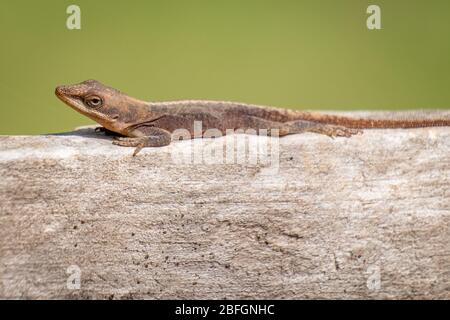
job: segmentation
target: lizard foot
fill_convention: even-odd
[[[361,134],[363,130],[348,128],[343,126],[325,125],[318,130],[318,133],[321,133],[326,135],[332,138],[337,137],[350,137],[353,135]]]
[[[123,137],[114,137],[112,144],[121,146],[130,147],[136,147],[135,152],[134,150],[133,156],[136,156],[146,145],[147,147],[148,137],[131,138]]]
[[[113,144],[122,146],[126,146],[133,147],[137,145],[139,141],[145,140],[146,137],[139,138],[121,137],[114,137],[113,140]]]
[[[285,127],[289,133],[299,133],[310,132],[327,135],[332,138],[337,137],[349,137],[358,134],[363,132],[358,129],[354,129],[343,126],[327,124],[319,123],[310,121],[302,120],[296,120],[285,123]]]

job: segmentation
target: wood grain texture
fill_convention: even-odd
[[[158,299],[313,298],[450,299],[450,127],[404,130],[366,130],[362,136],[334,139],[314,134],[292,135],[279,139],[279,167],[276,171],[263,164],[180,164],[174,162],[173,152],[190,148],[192,141],[177,142],[167,147],[143,150],[136,159],[131,157],[132,149],[113,146],[110,139],[86,129],[62,135],[0,137],[0,298],[43,298]],[[67,289],[67,267],[77,264],[81,271],[81,289]],[[208,145],[222,145],[225,137],[207,141]],[[252,141],[265,139],[257,136],[245,136]]]

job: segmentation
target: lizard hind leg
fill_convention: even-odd
[[[310,121],[302,120],[292,121],[284,123],[287,127],[290,135],[291,134],[308,132],[312,132],[326,135],[332,138],[337,137],[350,137],[350,136],[362,133],[362,131],[358,129],[346,128],[348,127],[327,124]]]

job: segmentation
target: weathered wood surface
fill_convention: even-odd
[[[165,148],[146,149],[136,158],[131,157],[132,149],[112,146],[109,139],[87,129],[64,135],[0,137],[0,298],[112,298],[116,299],[207,298],[389,298],[450,299],[450,128],[425,128],[406,130],[366,130],[364,134],[350,138],[331,139],[315,134],[293,135],[279,139],[279,169],[262,164],[176,164],[171,152],[188,149],[191,141],[177,142]],[[81,269],[80,290],[67,288],[68,268],[73,264]],[[208,146],[224,143],[225,137],[207,141]],[[262,137],[246,136],[252,141],[266,139]]]

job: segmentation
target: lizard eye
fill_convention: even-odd
[[[96,96],[90,96],[85,99],[85,104],[90,107],[94,108],[98,107],[102,105],[102,99],[100,97]]]

